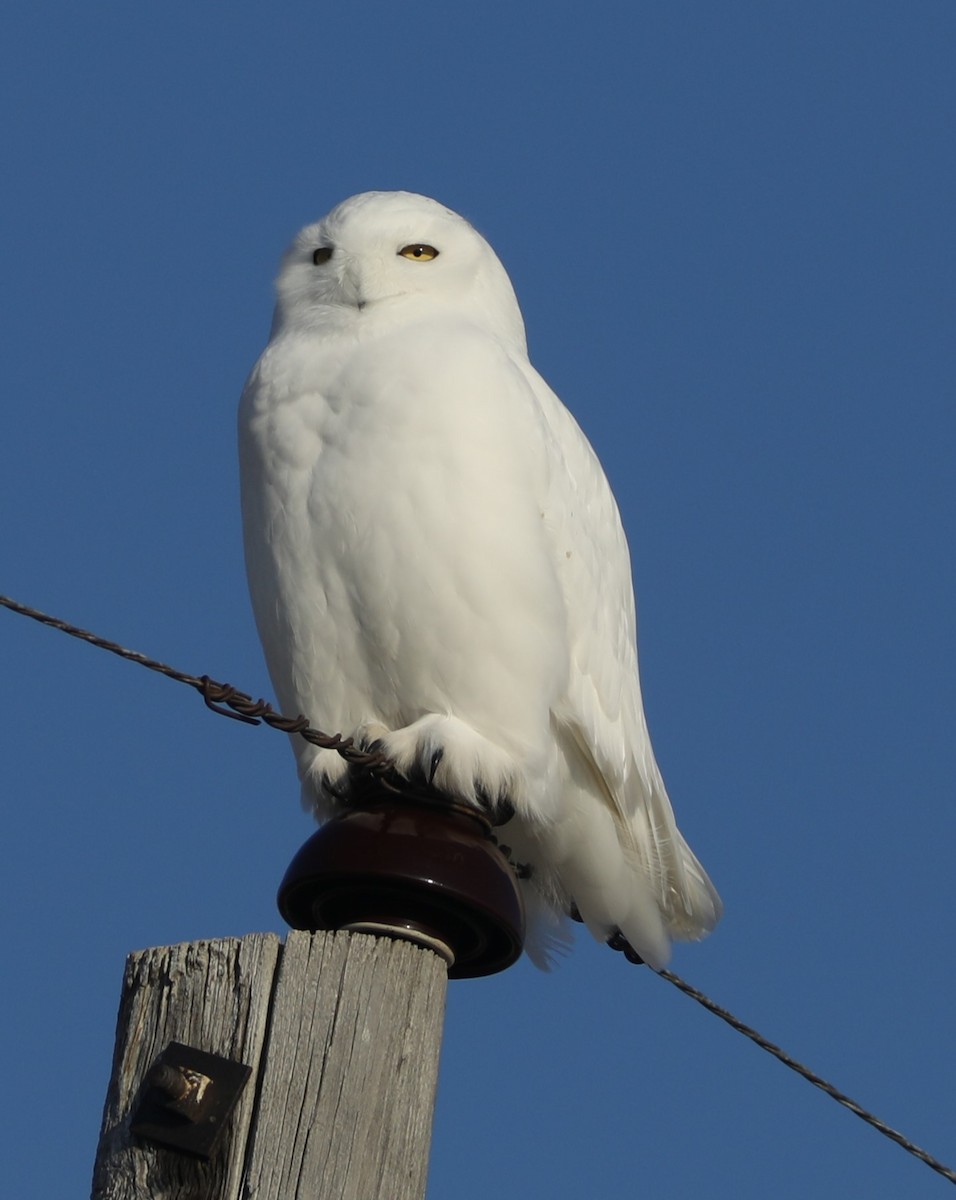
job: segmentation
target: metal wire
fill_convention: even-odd
[[[277,712],[269,703],[262,699],[257,700],[229,684],[216,681],[206,675],[194,676],[155,659],[0,594],[0,606],[133,662],[193,688],[199,692],[208,708],[215,713],[253,725],[262,723],[286,733],[298,734],[307,741],[321,748],[334,750],[351,763],[376,771],[387,771],[391,766],[390,760],[381,753],[365,751],[354,745],[351,738],[343,738],[341,734],[330,735],[311,727],[306,716],[289,717]]]
[[[282,732],[298,734],[318,747],[335,750],[351,763],[368,769],[394,790],[401,791],[401,782],[388,782],[393,769],[389,759],[381,753],[364,751],[339,734],[330,735],[311,727],[304,716],[289,717],[278,713],[266,700],[258,700],[228,684],[218,682],[205,675],[194,676],[1,594],[0,606],[192,687],[199,692],[208,708],[217,714],[255,725],[263,723]],[[660,968],[656,973],[844,1107],[946,1179],[956,1185],[956,1172],[864,1108],[858,1103],[671,971]],[[611,949],[621,952],[629,962],[640,965],[643,961],[619,931],[607,941]],[[572,917],[581,919],[573,910]]]
[[[663,968],[655,970],[657,974],[750,1040],[892,1141],[952,1183],[956,1184],[956,1172],[886,1123],[758,1032],[671,971]],[[607,943],[611,949],[621,952],[630,963],[638,965],[644,962],[619,932],[609,938]]]

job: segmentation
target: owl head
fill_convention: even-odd
[[[326,332],[331,325],[360,327],[367,323],[435,315],[436,309],[470,320],[513,346],[525,349],[524,325],[511,282],[489,243],[463,218],[431,198],[407,192],[364,192],[341,203],[321,220],[302,229],[285,254],[276,283],[277,303],[273,333],[293,328],[301,332]]]

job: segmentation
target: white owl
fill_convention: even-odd
[[[615,501],[596,456],[575,421],[528,361],[522,317],[508,276],[490,246],[463,218],[431,199],[406,192],[369,192],[351,198],[299,233],[281,264],[271,338],[245,386],[240,409],[240,455],[246,562],[257,625],[281,709],[384,750],[404,774],[427,779],[444,793],[476,806],[508,802],[516,811],[503,834],[516,860],[528,865],[529,953],[539,964],[565,935],[562,914],[575,911],[601,941],[620,930],[647,963],[661,967],[669,957],[669,938],[698,939],[713,929],[722,909],[716,891],[678,830],[648,736],[638,679],[635,610],[627,545]],[[305,802],[322,818],[347,801],[347,764],[338,754],[293,738]]]

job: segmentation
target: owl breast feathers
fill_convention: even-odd
[[[528,865],[529,954],[542,966],[566,936],[563,915],[574,911],[602,941],[619,930],[649,964],[665,964],[671,939],[699,939],[713,928],[722,910],[717,893],[678,830],[650,743],[638,680],[635,611],[627,545],[614,497],[594,453],[575,421],[528,361],[522,317],[509,278],[489,245],[464,219],[431,199],[407,193],[372,192],[353,197],[299,233],[282,262],[271,338],[244,388],[240,411],[240,455],[246,563],[257,625],[281,709],[381,748],[402,772],[470,805],[514,807],[506,838],[515,859]],[[322,818],[348,802],[348,766],[340,756],[292,737],[305,801]]]

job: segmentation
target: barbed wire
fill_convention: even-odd
[[[298,734],[314,745],[336,751],[350,763],[367,769],[393,791],[402,791],[401,786],[388,778],[395,768],[384,754],[364,750],[340,734],[328,734],[311,727],[306,716],[289,717],[278,712],[264,699],[253,700],[250,695],[228,684],[219,682],[206,675],[194,676],[148,656],[0,594],[0,606],[196,689],[212,712],[253,725],[263,723],[282,732]],[[670,970],[657,968],[656,973],[706,1009],[913,1156],[952,1183],[956,1184],[956,1172],[882,1120]],[[607,945],[636,966],[644,962],[620,932],[608,939]],[[580,919],[572,909],[572,917]]]

